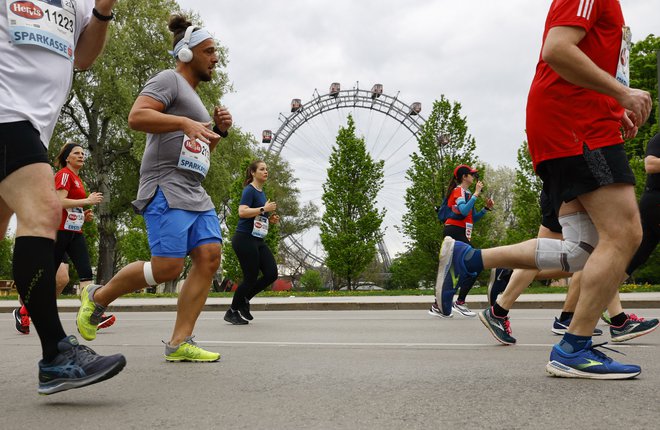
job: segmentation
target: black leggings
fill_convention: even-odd
[[[278,275],[277,265],[274,256],[263,239],[255,237],[248,233],[236,232],[231,240],[232,247],[239,261],[243,274],[243,281],[237,288],[234,294],[231,307],[235,310],[242,307],[260,292],[277,279]],[[263,275],[260,279],[258,276],[260,271]]]
[[[460,291],[456,300],[464,302],[470,290],[476,281],[477,276],[461,275],[455,287]],[[444,235],[452,237],[455,240],[470,244],[470,240],[466,237],[466,229],[462,227],[451,225],[445,225],[444,230]]]
[[[660,190],[654,190],[652,191],[647,191],[643,193],[639,203],[643,232],[643,237],[640,245],[633,257],[626,271],[629,276],[640,266],[644,264],[649,258],[660,241]]]
[[[89,255],[86,242],[83,234],[75,232],[58,230],[56,239],[54,259],[55,267],[55,272],[64,260],[64,256],[66,253],[74,266],[78,274],[80,281],[92,281],[93,277]]]

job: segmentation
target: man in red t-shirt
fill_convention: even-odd
[[[588,250],[583,272],[579,300],[570,326],[561,342],[554,347],[546,370],[555,376],[572,377],[594,377],[581,371],[604,360],[592,350],[591,337],[600,314],[615,294],[619,280],[641,240],[640,218],[634,191],[635,177],[629,166],[623,144],[622,127],[626,138],[633,137],[648,117],[651,109],[651,97],[647,92],[629,87],[630,28],[626,28],[619,0],[554,0],[546,20],[541,54],[529,94],[527,108],[527,129],[529,149],[535,169],[543,181],[543,186],[560,218],[564,233],[572,230],[578,239],[577,246]],[[554,245],[539,242],[537,250],[551,252]],[[615,372],[627,373],[630,369],[613,367]],[[563,255],[570,254],[570,249],[557,249]],[[599,369],[601,377],[608,372]]]
[[[533,268],[544,270],[582,271],[581,293],[572,321],[561,342],[553,347],[546,370],[555,376],[598,379],[629,379],[641,374],[640,366],[617,363],[593,347],[591,337],[601,312],[613,298],[627,265],[641,240],[641,224],[634,191],[635,179],[627,160],[620,130],[622,126],[626,138],[633,137],[648,117],[651,109],[651,97],[647,92],[629,88],[628,60],[630,45],[630,31],[625,25],[618,0],[554,0],[551,5],[545,28],[541,55],[530,91],[527,109],[527,130],[530,153],[536,171],[543,181],[543,188],[559,218],[563,240],[540,238],[513,245],[480,250],[446,236],[442,242],[436,286],[465,274],[475,274],[490,267]],[[496,337],[510,336],[508,316],[497,315],[492,306],[479,314],[480,319]]]

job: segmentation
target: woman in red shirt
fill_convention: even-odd
[[[492,210],[494,203],[492,199],[488,198],[482,211],[476,211],[474,206],[483,188],[483,183],[479,180],[478,171],[467,165],[459,165],[455,169],[447,191],[448,197],[447,204],[453,214],[445,221],[444,236],[449,236],[461,242],[470,243],[474,223],[480,220],[486,212]],[[477,276],[460,276],[456,285],[443,286],[440,299],[438,301],[438,294],[436,290],[436,301],[431,307],[429,314],[433,316],[452,317],[452,309],[467,317],[475,317],[476,313],[472,312],[465,304],[465,298],[476,280]],[[459,292],[457,300],[452,303],[453,296],[457,288]],[[476,182],[474,195],[470,193],[469,188]],[[451,282],[451,275],[445,282]]]

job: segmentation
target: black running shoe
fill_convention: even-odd
[[[232,308],[228,309],[224,317],[224,320],[232,324],[233,325],[245,325],[249,323],[248,321],[242,318],[238,311],[232,310]]]
[[[75,388],[79,388],[106,380],[118,374],[126,365],[126,359],[121,353],[109,356],[102,356],[97,354],[91,349],[79,344],[75,336],[69,336],[58,343],[59,354],[48,364],[42,361],[38,362],[39,372],[39,383],[38,394],[47,395]]]
[[[491,333],[496,340],[503,344],[507,345],[516,344],[516,339],[510,335],[512,334],[508,317],[503,318],[495,316],[492,312],[492,307],[490,307],[479,313],[479,317],[481,321]]]
[[[638,317],[634,314],[629,314],[627,320],[620,327],[610,326],[610,331],[612,342],[622,342],[647,334],[657,329],[659,323],[658,319],[654,319],[646,320],[643,318]]]
[[[511,269],[501,268],[492,268],[489,280],[487,293],[490,307],[494,305],[499,294],[501,294],[506,288],[513,272]]]
[[[239,308],[238,311],[241,317],[246,320],[251,321],[254,319],[251,313],[250,312],[250,304],[248,300],[244,306]]]

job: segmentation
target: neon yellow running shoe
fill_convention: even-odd
[[[204,350],[198,346],[193,339],[194,336],[189,336],[177,347],[171,347],[167,342],[165,345],[165,360],[171,362],[179,362],[183,361],[192,362],[214,362],[220,360],[220,354]]]
[[[96,304],[89,296],[97,289],[101,286],[90,284],[83,289],[81,293],[81,306],[77,314],[76,322],[78,331],[84,339],[90,341],[95,339],[98,326],[102,321],[105,310],[105,307]]]
[[[601,315],[601,320],[605,322],[606,324],[611,325],[611,319],[609,315],[607,310],[605,310]]]

